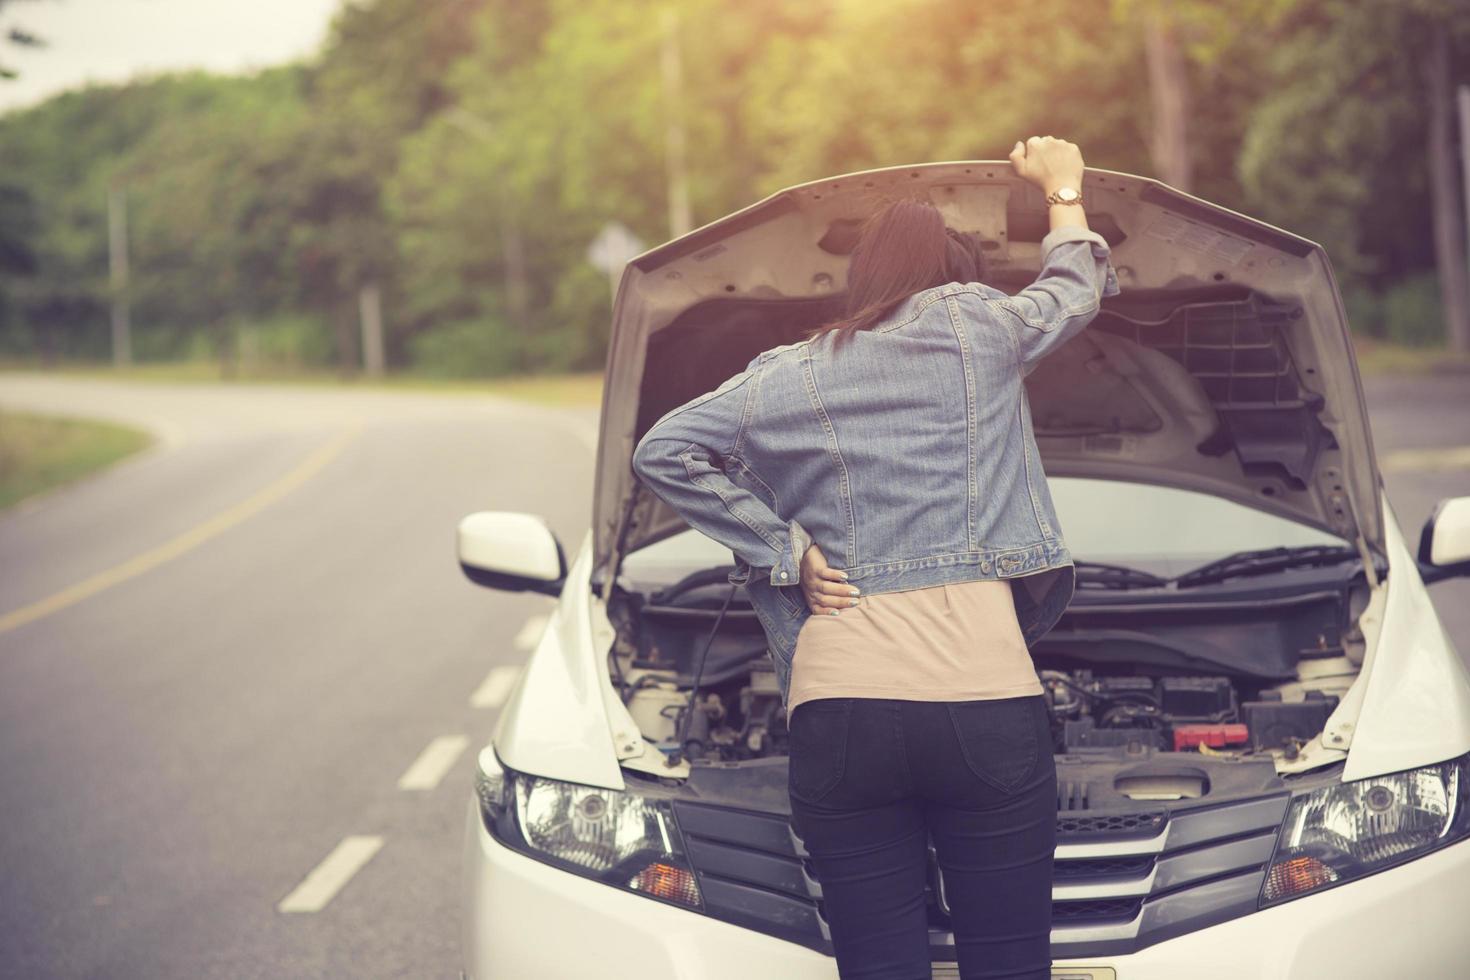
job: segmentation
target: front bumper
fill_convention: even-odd
[[[807,980],[832,980],[836,977],[835,960],[801,946],[624,891],[549,866],[504,847],[485,831],[473,795],[468,808],[463,875],[462,944],[465,975],[472,980],[545,980],[634,977],[640,980],[719,980],[762,976]]]
[[[1463,841],[1408,863],[1155,945],[1130,955],[1100,961],[1116,969],[1119,980],[1162,980],[1189,976],[1190,980],[1238,980],[1244,976],[1260,980],[1379,980],[1386,977],[1445,977],[1470,975],[1470,932],[1465,931],[1462,902],[1470,895],[1470,841]]]
[[[742,980],[755,975],[804,980],[835,980],[835,960],[799,945],[603,885],[548,866],[503,847],[485,832],[473,796],[467,810],[462,935],[466,976],[478,980],[636,975],[641,980]],[[1054,977],[1089,977],[1075,968],[1103,969],[1091,976],[1121,980],[1239,980],[1242,976],[1267,980],[1350,980],[1399,976],[1460,976],[1470,972],[1470,934],[1463,928],[1460,906],[1470,889],[1470,840],[1353,882],[1167,940],[1128,955],[1056,960]],[[936,964],[936,976],[954,976],[953,964]]]

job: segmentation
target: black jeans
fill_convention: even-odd
[[[837,697],[801,703],[791,716],[789,785],[793,825],[812,856],[842,980],[927,980],[931,975],[925,895],[928,837],[932,835],[950,908],[961,978],[1047,979],[1050,973],[1051,886],[1056,836],[1056,770],[1044,697],[1037,695],[992,700],[937,702]]]

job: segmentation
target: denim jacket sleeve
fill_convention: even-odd
[[[769,570],[771,585],[798,585],[801,559],[813,539],[796,520],[783,521],[762,498],[734,483],[724,472],[728,461],[736,461],[734,451],[746,420],[750,383],[758,369],[758,357],[748,367],[716,388],[663,415],[640,440],[631,459],[636,475],[691,526],[728,547],[747,566]],[[742,577],[731,580],[743,582],[749,570],[741,568]]]
[[[1120,289],[1110,258],[1110,247],[1100,234],[1079,225],[1068,225],[1051,230],[1042,240],[1042,266],[1037,278],[1032,284],[1013,296],[991,300],[1010,314],[1023,374],[1029,374],[1039,361],[1084,328],[1097,315],[1102,297],[1117,295]]]

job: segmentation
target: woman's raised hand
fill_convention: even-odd
[[[1063,185],[1080,190],[1085,167],[1080,150],[1074,143],[1049,136],[1039,137],[1034,136],[1023,142],[1018,141],[1009,156],[1015,171],[1019,176],[1035,184],[1048,195]]]
[[[836,615],[840,609],[857,604],[859,589],[846,583],[846,573],[839,569],[831,568],[817,545],[813,543],[802,557],[800,569],[800,583],[808,605],[814,614]]]

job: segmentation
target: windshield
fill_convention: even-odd
[[[1048,477],[1062,535],[1075,561],[1116,563],[1170,578],[1203,564],[1245,550],[1313,545],[1349,545],[1341,537],[1201,492],[1139,483],[1079,477]],[[696,530],[688,529],[629,554],[622,564],[622,572],[638,582],[670,583],[697,569],[732,564],[731,551]]]

